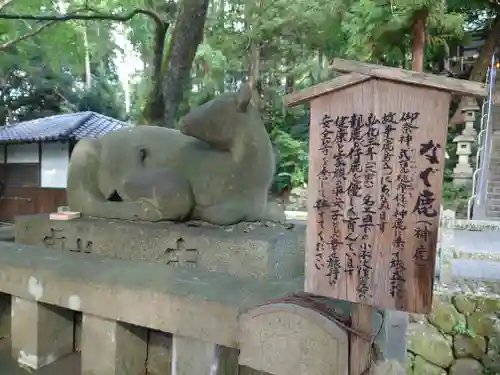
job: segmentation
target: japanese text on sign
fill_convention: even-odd
[[[420,267],[428,265],[432,222],[428,220],[439,215],[434,186],[436,178],[440,178],[440,144],[433,139],[424,139],[415,136],[419,129],[419,112],[404,111],[400,113],[388,112],[381,115],[355,113],[348,116],[331,116],[326,114],[321,118],[319,136],[319,148],[320,162],[316,170],[318,185],[317,198],[313,206],[317,229],[314,253],[314,266],[317,272],[324,273],[331,287],[336,288],[343,277],[346,284],[354,285],[358,302],[370,299],[374,283],[385,282],[387,293],[394,298],[404,296],[409,258]],[[373,262],[375,251],[384,251],[383,264],[378,260],[376,266],[389,270],[385,280],[374,280],[375,266]],[[411,257],[403,256],[409,251],[413,252]],[[409,237],[414,238],[409,245]]]

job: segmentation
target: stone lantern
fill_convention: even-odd
[[[477,114],[480,109],[475,98],[465,97],[460,104],[459,108],[463,115],[463,120],[465,124],[465,127],[462,133],[463,135],[468,134],[475,136],[477,133],[474,128],[474,124],[476,119]]]
[[[453,171],[453,183],[458,186],[470,186],[473,174],[473,168],[471,167],[469,158],[472,154],[472,144],[476,141],[477,135],[474,125],[476,115],[480,108],[474,98],[466,97],[461,102],[459,106],[459,117],[452,120],[455,123],[464,123],[465,127],[461,134],[454,138],[453,142],[457,143],[457,150],[458,162]]]

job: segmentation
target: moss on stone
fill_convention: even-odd
[[[497,300],[489,298],[479,298],[478,297],[477,302],[476,310],[485,313],[496,313],[500,312],[500,300]]]
[[[469,328],[476,334],[481,336],[490,337],[496,336],[500,331],[500,321],[495,315],[478,311],[476,311],[467,317],[467,323]]]
[[[408,331],[408,349],[429,362],[443,368],[446,368],[450,366],[454,359],[451,346],[448,341],[435,327],[429,325],[414,323],[410,323]]]
[[[476,306],[476,302],[473,298],[463,295],[458,295],[453,298],[453,302],[457,310],[458,311],[463,314],[468,315],[473,312],[475,311]]]
[[[454,305],[448,304],[439,304],[429,315],[429,321],[438,328],[444,332],[449,333],[454,333],[454,329],[457,325],[461,324],[465,324],[465,317],[457,311]]]
[[[414,364],[413,374],[416,375],[446,375],[446,373],[445,369],[430,363],[424,359],[420,356],[416,356]]]
[[[464,335],[456,335],[454,338],[453,348],[455,357],[458,358],[473,357],[471,358],[481,359],[485,355],[486,351],[486,339],[482,336],[476,335],[472,337]]]
[[[484,369],[481,363],[475,359],[465,358],[457,359],[452,365],[449,371],[449,375],[483,375]]]

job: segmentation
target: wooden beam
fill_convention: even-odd
[[[309,102],[311,100],[319,96],[356,84],[363,82],[372,78],[371,76],[357,73],[350,73],[352,74],[343,75],[327,82],[320,83],[306,89],[288,94],[284,96],[284,102],[285,106],[292,107]]]
[[[397,68],[389,67],[349,60],[341,59],[335,59],[330,66],[332,70],[344,73],[357,73],[388,80],[397,81],[404,83],[425,86],[454,93],[454,94],[484,97],[487,95],[487,85],[482,83],[465,80],[451,78],[425,73],[415,72]]]
[[[358,336],[354,333],[350,333],[350,343],[349,366],[349,375],[370,375],[371,373],[370,368],[372,359],[370,354],[372,349],[372,343],[365,338]],[[370,337],[373,335],[373,314],[375,310],[373,307],[367,305],[357,304],[353,304],[353,309],[351,316],[352,328],[365,336]]]

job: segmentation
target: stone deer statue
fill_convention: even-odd
[[[249,85],[243,85],[237,92],[224,94],[193,110],[181,120],[180,130],[151,126],[142,126],[121,129],[98,138],[80,140],[75,147],[70,160],[67,185],[67,195],[70,208],[90,216],[130,220],[160,221],[165,220],[180,221],[195,219],[221,225],[227,225],[243,221],[269,220],[283,222],[285,217],[283,209],[267,200],[268,192],[275,170],[274,154],[269,137],[258,112],[250,103],[251,91]]]

